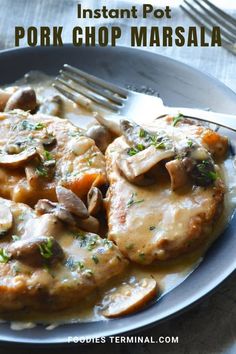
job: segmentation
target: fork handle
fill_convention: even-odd
[[[196,109],[180,107],[165,107],[167,115],[168,114],[174,115],[178,114],[182,114],[182,115],[190,118],[194,118],[199,120],[211,123],[216,124],[225,128],[227,128],[236,132],[236,115],[225,114],[223,113],[218,113]]]

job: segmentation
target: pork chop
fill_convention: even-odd
[[[188,120],[175,120],[172,116],[156,121],[152,127],[152,131],[159,132],[162,140],[153,136],[149,137],[147,132],[139,129],[139,133],[135,138],[130,135],[117,138],[108,148],[106,154],[107,171],[110,184],[107,196],[107,209],[109,233],[109,239],[115,242],[122,253],[132,261],[143,264],[149,264],[156,260],[165,260],[173,258],[195,249],[210,238],[214,224],[221,213],[224,201],[224,185],[220,177],[216,160],[224,157],[228,147],[227,139],[207,128],[195,124]],[[149,148],[146,144],[151,141],[152,145],[150,150],[154,155],[153,146],[163,149],[164,160],[158,159],[154,160],[146,154],[149,161],[159,162],[154,167],[155,173],[151,175],[153,182],[148,185],[136,183],[138,171],[143,171],[145,153]],[[164,143],[167,143],[174,156],[166,158]],[[125,168],[123,171],[121,161],[126,151]],[[129,138],[134,141],[136,145],[130,145]],[[188,162],[187,167],[184,163],[184,158]],[[142,158],[138,159],[139,153]],[[188,164],[194,167],[189,168]],[[133,175],[133,184],[131,179]]]
[[[66,120],[42,114],[31,115],[27,112],[19,110],[15,110],[7,113],[0,113],[0,121],[1,126],[0,133],[0,196],[18,202],[23,202],[30,205],[34,205],[40,198],[46,198],[55,201],[56,197],[55,189],[58,184],[70,189],[80,197],[85,196],[92,185],[101,185],[106,182],[105,161],[104,156],[96,146],[94,140],[84,136],[82,131]]]
[[[112,278],[122,273],[126,266],[127,262],[113,242],[102,238],[95,234],[85,232],[76,227],[71,227],[63,223],[52,214],[36,215],[33,209],[25,205],[0,198],[0,210],[5,212],[0,217],[1,238],[0,243],[0,312],[24,309],[25,308],[37,310],[47,309],[51,311],[69,308],[79,304],[89,294],[96,291],[108,282]]]

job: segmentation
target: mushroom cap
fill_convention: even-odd
[[[41,266],[45,263],[54,263],[63,259],[64,253],[60,245],[54,237],[38,236],[36,237],[28,238],[16,241],[9,246],[8,251],[12,259],[16,259],[35,267]]]
[[[39,154],[38,153],[35,147],[29,147],[17,154],[0,154],[0,166],[2,167],[15,168],[23,166],[30,160],[37,156]]]
[[[89,214],[87,209],[85,205],[81,199],[74,193],[70,190],[66,188],[61,186],[57,186],[56,190],[56,194],[58,199],[58,202],[64,206],[69,212],[77,216],[81,219],[85,219],[89,217]]]

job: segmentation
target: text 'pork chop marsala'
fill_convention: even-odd
[[[224,201],[224,185],[220,175],[219,167],[216,162],[226,157],[228,146],[228,140],[217,133],[205,127],[200,126],[180,116],[174,117],[169,116],[156,121],[151,131],[125,121],[120,124],[124,135],[116,139],[108,148],[106,154],[108,179],[110,183],[108,194],[107,208],[109,231],[109,239],[115,242],[123,254],[133,261],[143,264],[149,264],[155,260],[165,260],[175,257],[192,250],[209,238],[211,235],[214,223],[221,213]]]

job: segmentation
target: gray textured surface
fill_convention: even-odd
[[[236,353],[236,274],[229,279],[209,298],[192,310],[176,318],[161,324],[157,327],[139,334],[152,336],[156,339],[160,336],[179,336],[179,344],[111,345],[94,345],[78,348],[62,349],[66,353],[76,353],[80,351],[87,353],[95,352],[99,353],[108,352],[129,354],[130,353],[181,353],[185,354],[223,353],[232,354]],[[0,0],[1,9],[0,18],[0,49],[14,47],[14,26],[43,25],[47,26],[64,25],[64,42],[71,42],[71,28],[76,25],[89,25],[84,21],[76,20],[76,0]],[[236,57],[221,48],[152,48],[151,50],[174,58],[200,69],[214,76],[236,91]],[[181,24],[187,26],[194,24],[176,8],[173,12],[173,19],[167,24],[175,26]],[[123,24],[123,37],[119,44],[128,45],[128,31],[126,20]],[[81,1],[87,7],[94,3],[96,7],[106,2],[98,1]],[[58,351],[37,349],[34,352],[41,353],[57,352]],[[0,353],[10,353],[11,349],[0,347]],[[150,20],[148,25],[158,25],[154,20]],[[18,349],[18,354],[26,353],[25,349]],[[231,11],[236,14],[236,3]],[[112,1],[112,7],[116,7],[117,1]],[[169,0],[169,5],[176,2]],[[101,25],[101,20],[94,23]],[[145,25],[139,21],[138,25]],[[33,352],[30,348],[29,352]]]

